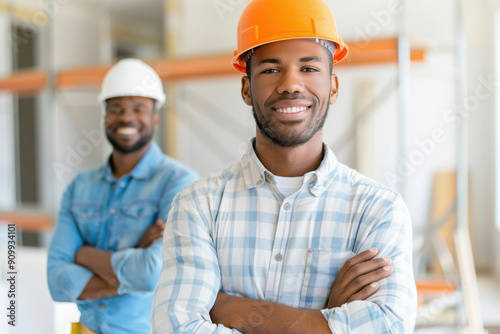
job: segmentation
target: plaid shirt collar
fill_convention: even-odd
[[[309,183],[309,189],[312,194],[317,197],[321,195],[329,186],[334,179],[337,173],[338,161],[332,150],[323,142],[324,152],[324,156],[322,161],[316,170],[309,172],[304,175],[303,183]],[[247,151],[240,162],[245,182],[246,188],[249,189],[261,186],[267,182],[275,183],[274,175],[269,171],[265,167],[258,158],[254,149],[255,138],[250,141]]]

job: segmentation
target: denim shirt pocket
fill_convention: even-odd
[[[118,243],[118,249],[121,249],[135,246],[150,226],[154,223],[157,218],[158,212],[158,206],[156,201],[132,201],[124,204],[121,209],[123,219],[121,219],[119,229],[121,238]]]
[[[308,250],[308,253],[304,281],[302,288],[301,299],[301,306],[302,308],[319,310],[325,308],[329,297],[332,285],[342,267],[347,260],[356,254],[352,252],[343,250],[313,250]]]
[[[73,203],[71,209],[72,214],[77,223],[80,232],[85,242],[91,245],[95,245],[102,221],[103,213],[103,207],[101,204],[85,203]]]

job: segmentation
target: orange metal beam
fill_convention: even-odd
[[[446,280],[432,279],[425,280],[416,281],[416,285],[418,293],[444,293],[448,292],[448,293],[456,291],[456,285],[451,282]]]
[[[210,56],[173,59],[164,59],[148,62],[159,74],[164,82],[168,81],[229,75],[240,75],[240,73],[234,70],[231,65],[232,55],[228,54]],[[398,58],[396,37],[352,43],[350,45],[351,52],[348,58],[335,67],[381,64],[397,62]],[[105,74],[109,70],[110,66],[96,66],[77,69],[64,70],[58,73],[56,80],[57,89],[67,89],[87,87],[94,88],[99,88]],[[27,94],[43,90],[47,84],[47,74],[42,71],[31,71],[27,72],[19,72],[6,78],[0,79],[0,90],[8,90],[14,93]],[[425,55],[424,50],[414,49],[411,53],[411,61],[422,61]]]
[[[32,70],[28,71],[21,71],[14,73],[9,76],[0,79],[0,90],[7,90],[15,94],[24,95],[31,95],[39,92],[46,88],[47,84],[47,75],[46,71],[38,70]]]
[[[46,212],[30,209],[20,209],[13,211],[4,211],[0,212],[0,222],[5,224],[10,223],[15,223],[18,230],[33,232],[43,232],[48,230],[52,228],[54,224],[52,216]]]
[[[209,77],[222,75],[239,74],[231,66],[231,56],[227,55],[216,55],[212,56],[186,58],[172,59],[164,59],[146,62],[155,69],[163,82],[183,79]],[[98,66],[61,71],[57,76],[56,83],[58,89],[62,89],[86,87],[100,87],[102,81],[106,73],[111,66]]]
[[[353,66],[382,64],[385,63],[393,63],[398,61],[398,42],[397,38],[387,38],[381,39],[355,42],[353,43],[349,43],[350,52],[347,58],[335,67]],[[412,49],[411,52],[410,57],[412,61],[424,61],[425,53],[423,49]]]
[[[56,77],[56,85],[58,89],[76,88],[87,87],[100,87],[102,81],[106,73],[111,66],[96,66],[90,67],[76,69],[64,70],[60,72]]]
[[[163,81],[177,80],[195,78],[200,78],[225,75],[237,75],[238,73],[231,65],[232,55],[227,54],[202,57],[198,57],[177,59],[164,59],[149,63],[159,74]]]

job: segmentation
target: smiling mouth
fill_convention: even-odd
[[[276,111],[282,113],[288,114],[292,114],[302,112],[310,108],[311,107],[303,106],[299,106],[297,107],[279,108],[273,109]]]
[[[118,128],[116,132],[118,133],[116,134],[127,135],[131,135],[139,133],[137,128],[129,127],[124,127],[122,128]]]

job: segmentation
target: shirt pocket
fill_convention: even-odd
[[[154,201],[132,201],[124,204],[121,209],[122,218],[119,222],[119,226],[120,234],[118,242],[118,249],[133,247],[137,244],[149,227],[156,221],[158,213],[158,204]]]
[[[74,218],[77,223],[79,230],[85,242],[91,245],[95,245],[99,232],[102,223],[103,211],[103,206],[99,204],[85,203],[73,203],[71,210],[72,214]]]
[[[301,297],[301,308],[320,310],[326,308],[327,303],[331,290],[332,285],[340,270],[347,260],[356,254],[352,252],[343,250],[313,250],[308,250],[305,274]]]

